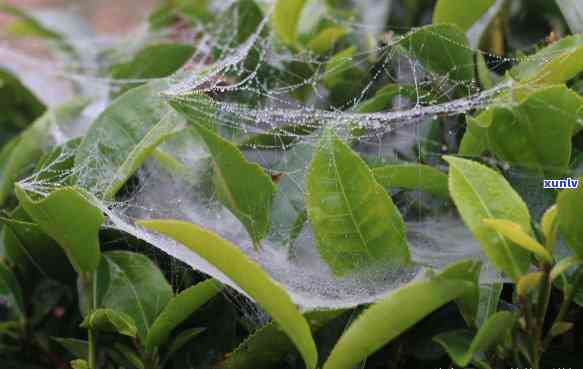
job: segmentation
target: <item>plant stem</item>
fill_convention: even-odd
[[[550,279],[551,264],[544,263],[541,267],[543,274],[541,279],[535,315],[534,326],[534,335],[532,353],[533,351],[533,369],[540,369],[540,362],[542,351],[542,339],[544,327],[544,324],[547,313],[552,287]]]
[[[570,308],[575,295],[576,291],[583,281],[583,266],[580,266],[575,273],[575,279],[573,285],[568,289],[566,294],[561,305],[559,312],[556,317],[551,327],[560,322],[564,320]],[[548,332],[543,342],[543,351],[547,349],[551,342],[553,338],[550,332]]]
[[[91,314],[96,308],[95,287],[96,287],[95,283],[96,279],[94,274],[90,274],[83,276],[81,276],[84,292],[87,299],[87,314]],[[97,334],[90,328],[88,328],[88,363],[89,369],[97,369],[96,360],[96,354]]]

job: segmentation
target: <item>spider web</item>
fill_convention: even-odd
[[[134,220],[165,218],[186,220],[212,230],[235,244],[287,290],[294,302],[304,309],[347,307],[374,301],[403,284],[424,275],[426,268],[438,269],[466,257],[486,261],[478,243],[463,224],[451,203],[417,191],[388,190],[406,221],[408,243],[415,263],[408,267],[378,265],[341,277],[336,276],[318,254],[309,221],[304,222],[296,239],[291,236],[297,228],[296,222],[304,207],[306,169],[320,140],[323,127],[330,127],[371,166],[403,162],[426,163],[445,170],[440,158],[443,154],[457,152],[461,116],[494,103],[503,104],[495,97],[514,88],[512,81],[502,83],[491,89],[482,89],[477,81],[461,81],[429,71],[399,44],[405,36],[385,35],[363,23],[346,21],[326,12],[321,15],[348,28],[359,40],[373,36],[381,42],[343,58],[336,68],[329,68],[330,55],[324,57],[307,51],[294,53],[278,44],[277,37],[270,28],[271,6],[266,3],[264,20],[242,44],[237,42],[235,33],[228,26],[234,13],[228,12],[231,2],[221,2],[214,10],[227,14],[208,26],[198,26],[179,35],[180,41],[192,43],[197,49],[188,63],[175,74],[163,80],[167,87],[153,98],[163,101],[176,100],[188,103],[197,116],[214,121],[223,137],[239,143],[257,135],[269,133],[277,138],[271,143],[252,143],[241,147],[245,157],[278,178],[277,189],[272,208],[272,225],[259,253],[254,249],[252,241],[240,221],[212,195],[201,194],[199,189],[208,179],[208,150],[178,115],[174,118],[181,129],[158,147],[188,169],[188,178],[169,171],[154,157],[149,157],[136,172],[121,196],[112,201],[103,198],[100,185],[111,178],[110,162],[101,159],[97,144],[93,154],[102,173],[98,181],[85,181],[87,168],[79,167],[63,171],[61,165],[76,154],[75,149],[65,148],[48,166],[18,184],[29,191],[44,195],[78,177],[77,184],[91,195],[95,204],[108,216],[107,226],[141,238],[168,254],[244,293],[227,277],[194,252],[175,242],[137,227]],[[116,80],[100,76],[95,69],[95,61],[72,67],[62,61],[48,63],[28,54],[3,46],[0,52],[11,57],[12,62],[30,68],[38,68],[52,78],[72,82],[72,95],[90,95],[94,101],[82,120],[91,122],[109,102],[109,92],[150,81],[146,80]],[[356,67],[368,76],[356,95],[339,103],[331,104],[331,97],[324,85],[330,76]],[[397,96],[390,106],[380,112],[364,113],[358,109],[379,87],[390,83],[413,88],[414,96]],[[134,45],[107,62],[123,60],[141,45],[177,36],[168,32],[143,34],[143,29],[137,38],[129,38]],[[84,134],[89,125],[81,124],[74,132],[64,131],[56,123],[51,134],[54,146]],[[529,205],[538,214],[545,206],[539,189],[525,189]],[[84,39],[75,42],[85,48],[104,48],[120,42]],[[290,65],[307,62],[316,71],[306,78],[294,72]],[[202,94],[213,97],[215,111],[211,112],[196,99]],[[471,49],[501,64],[519,62],[524,59],[501,58]],[[500,280],[489,266],[482,277],[484,283]],[[426,135],[428,127],[439,127],[439,138]],[[116,150],[116,142],[99,142],[111,150]],[[454,98],[459,89],[465,91],[465,97]]]

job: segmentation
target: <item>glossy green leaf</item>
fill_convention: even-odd
[[[573,189],[562,190],[557,199],[558,215],[559,230],[566,242],[568,247],[580,258],[583,258],[583,218],[582,214],[583,204],[583,177],[579,177],[579,188]]]
[[[521,81],[542,84],[564,83],[575,77],[579,72],[583,70],[583,35],[580,34],[563,38],[559,41],[555,42],[532,55],[510,70],[510,75],[515,79]]]
[[[80,187],[102,196],[106,199],[112,199],[125,182],[139,167],[145,159],[155,148],[158,144],[182,126],[177,114],[161,99],[159,94],[167,87],[167,82],[161,81],[155,81],[131,90],[114,100],[95,121],[87,132],[76,153],[75,164],[80,173],[78,183]]]
[[[218,198],[242,223],[251,237],[257,249],[261,241],[266,235],[269,229],[271,208],[274,194],[276,190],[272,180],[258,164],[247,161],[238,148],[231,143],[210,130],[198,124],[194,124],[196,131],[204,141],[212,157],[213,179]]]
[[[294,46],[297,42],[298,26],[300,19],[306,0],[276,0],[273,16],[273,27],[281,40],[286,44]]]
[[[7,303],[7,305],[15,311],[17,316],[21,319],[25,319],[26,313],[21,287],[13,271],[0,259],[0,300]]]
[[[171,299],[154,322],[149,331],[145,342],[146,348],[150,352],[167,341],[173,329],[177,327],[180,323],[189,317],[192,313],[209,300],[215,296],[222,290],[222,286],[213,279],[209,279],[185,290]]]
[[[0,206],[12,192],[15,181],[21,176],[25,174],[26,168],[30,167],[32,162],[39,159],[42,155],[47,147],[52,143],[51,131],[57,126],[65,126],[72,123],[87,105],[87,100],[75,99],[54,108],[48,110],[29,127],[18,136],[8,149],[3,148],[0,154],[0,197]]]
[[[85,318],[81,324],[81,327],[92,330],[98,330],[108,332],[116,332],[120,334],[134,338],[137,336],[137,328],[134,321],[131,316],[111,309],[98,309],[93,311],[87,316]]]
[[[106,281],[101,288],[105,291],[100,299],[100,307],[107,308],[126,314],[134,320],[140,339],[144,340],[159,314],[171,299],[173,294],[171,287],[158,267],[144,255],[126,251],[111,251],[104,254],[104,266],[100,266],[98,274],[107,273],[107,276],[98,276],[98,280]]]
[[[523,230],[519,224],[503,219],[484,219],[483,222],[489,227],[513,242],[517,245],[533,253],[548,263],[553,263],[553,258],[549,251],[542,245]]]
[[[273,319],[292,340],[304,358],[307,368],[314,369],[317,363],[317,351],[308,324],[285,291],[277,282],[273,281],[263,269],[243,254],[238,247],[220,237],[214,233],[196,225],[181,221],[169,220],[144,220],[138,222],[141,226],[160,233],[176,240],[195,252],[227,276],[260,305]]]
[[[19,185],[16,189],[16,194],[21,204],[28,214],[39,226],[43,231],[56,241],[62,247],[76,271],[83,276],[87,276],[96,270],[100,259],[100,248],[98,235],[101,225],[105,222],[105,218],[101,210],[94,206],[92,202],[80,190],[70,187],[63,187],[52,192],[44,198],[33,199]]]
[[[578,0],[556,0],[557,4],[559,7],[568,24],[570,29],[573,34],[579,33],[583,33],[583,3]]]
[[[378,183],[387,188],[401,188],[411,190],[418,190],[423,191],[445,198],[449,198],[448,183],[448,179],[447,175],[439,170],[429,166],[420,164],[393,164],[374,168],[373,173]]]
[[[342,275],[375,263],[387,263],[404,264],[409,262],[410,258],[403,219],[390,197],[375,179],[373,174],[364,161],[331,131],[327,128],[310,164],[306,178],[306,206],[308,217],[316,238],[319,253],[337,275]]]
[[[279,327],[276,323],[270,322],[254,332],[248,337],[232,352],[218,366],[223,369],[246,369],[250,368],[259,369],[267,369],[276,367],[282,360],[285,355],[293,350],[293,343]],[[332,310],[328,311],[316,311],[305,314],[313,333],[316,332],[328,323],[345,312],[345,310]]]
[[[492,6],[497,0],[476,0],[468,1],[446,0],[438,0],[435,6],[433,16],[433,23],[449,23],[457,25],[464,32],[469,30],[471,26],[479,20]]]
[[[2,111],[0,118],[0,147],[2,147],[7,141],[26,128],[33,122],[42,115],[46,108],[42,102],[30,91],[22,84],[20,80],[8,72],[0,68],[0,111]],[[0,163],[2,163],[2,154],[0,154]]]
[[[452,279],[438,276],[426,281],[409,283],[388,295],[362,313],[350,326],[342,336],[334,348],[322,369],[351,369],[357,364],[408,329],[435,310],[449,302],[475,290],[475,284],[462,279]]]
[[[466,367],[472,360],[477,353],[486,352],[497,342],[501,340],[514,326],[516,319],[514,313],[503,311],[494,314],[488,318],[480,328],[474,337],[471,331],[464,330],[448,332],[439,335],[434,338],[435,341],[442,345],[454,362],[461,367]]]
[[[464,159],[448,156],[443,157],[450,164],[449,189],[452,198],[465,223],[480,243],[483,250],[495,266],[512,278],[516,279],[527,271],[530,262],[527,251],[514,245],[500,234],[487,226],[481,221],[485,218],[500,218],[510,220],[518,224],[525,230],[530,231],[530,217],[528,209],[520,197],[501,175],[483,165]]]
[[[460,28],[452,24],[435,24],[415,29],[409,33],[400,41],[400,45],[426,68],[433,72],[440,74],[448,74],[450,78],[462,81],[471,81],[474,77],[474,62],[473,51],[469,47],[466,37]]]

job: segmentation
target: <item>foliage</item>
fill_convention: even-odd
[[[570,366],[564,357],[579,355],[573,348],[581,344],[581,308],[583,304],[583,157],[582,2],[577,0],[535,1],[417,1],[397,0],[380,33],[357,34],[349,25],[363,15],[348,1],[276,0],[273,9],[253,0],[236,0],[220,17],[211,1],[162,1],[149,18],[149,29],[160,38],[123,53],[126,57],[96,72],[113,83],[107,106],[83,129],[89,100],[77,97],[56,106],[46,106],[25,84],[7,70],[0,69],[0,359],[4,368],[266,368],[350,369],[361,363],[363,368],[475,367],[480,368],[540,368]],[[382,296],[373,295],[365,305],[304,312],[294,299],[295,290],[274,277],[279,272],[262,268],[262,257],[292,258],[296,249],[314,256],[333,277],[348,282],[357,273],[389,269],[418,275]],[[244,239],[235,239],[190,221],[159,218],[130,221],[150,204],[142,202],[122,215],[114,209],[131,195],[150,189],[137,174],[147,165],[157,165],[155,175],[183,179],[189,192],[210,207],[228,210],[218,225],[245,229]],[[459,260],[437,271],[418,261],[408,225],[413,213],[423,220],[457,217],[481,247],[481,260]],[[11,16],[6,32],[11,37],[35,37],[75,62],[83,59],[77,46],[61,32],[20,9],[0,3],[0,12]],[[424,127],[415,131],[415,148],[395,149],[393,155],[369,155],[375,139],[392,134],[384,125],[387,111],[393,112],[390,124],[408,120]],[[217,33],[218,45],[206,46],[203,34],[186,43],[177,34],[195,32],[201,26],[224,24],[227,17],[231,22]],[[308,104],[318,96],[329,108],[291,116],[280,115],[280,104]],[[407,59],[413,79],[378,77],[395,72],[390,56],[399,62]],[[541,189],[543,179],[566,179],[579,183],[578,189]],[[536,36],[539,29],[516,14],[540,14],[551,35]],[[284,80],[293,88],[278,89],[274,105],[260,105],[275,80]],[[178,260],[192,254],[218,279],[199,273]],[[274,152],[286,154],[290,170],[282,173],[270,160]],[[537,181],[538,203],[533,206],[523,179]],[[171,245],[168,256],[149,245],[160,238]],[[204,181],[194,181],[188,162],[195,161]],[[267,251],[262,245],[283,238],[281,249]],[[270,46],[269,52],[249,48],[249,40]],[[246,69],[234,72],[225,65],[237,59]],[[261,322],[250,321],[245,304],[252,306]],[[201,148],[185,147],[181,138],[195,139]],[[203,66],[194,77],[188,73],[196,62]],[[62,141],[62,130],[81,131]],[[139,226],[141,240],[125,231]],[[98,57],[105,59],[123,50],[108,50]],[[182,89],[185,80],[199,88],[194,91]],[[405,102],[410,110],[390,110]],[[200,41],[209,55],[197,54]],[[267,118],[278,121],[266,129]]]

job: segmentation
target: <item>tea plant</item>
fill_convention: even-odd
[[[213,2],[181,0],[161,2],[147,20],[148,37],[97,46],[88,54],[81,39],[24,10],[0,2],[0,11],[9,16],[3,35],[11,42],[34,39],[45,46],[52,74],[68,84],[62,103],[46,105],[34,86],[29,87],[7,68],[0,70],[0,207],[0,362],[3,368],[310,368],[541,368],[582,366],[580,310],[583,303],[583,197],[581,155],[583,43],[581,1],[392,1],[388,7],[344,0],[314,1],[294,0]],[[28,49],[15,47],[14,52],[29,61]]]

